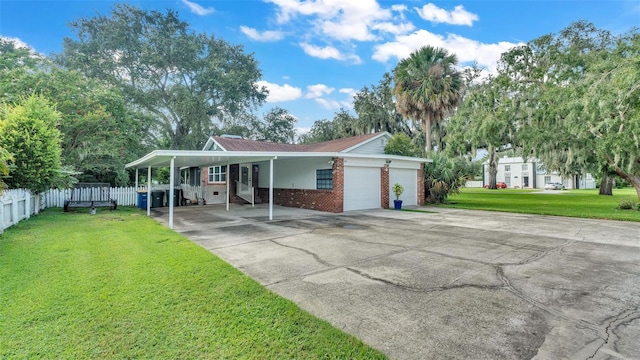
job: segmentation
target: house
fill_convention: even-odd
[[[269,218],[272,218],[272,204],[338,213],[345,211],[391,207],[394,199],[391,190],[392,184],[399,183],[406,189],[401,197],[404,205],[422,205],[424,201],[423,168],[428,159],[383,154],[384,149],[391,136],[387,131],[307,145],[271,143],[226,136],[213,136],[209,138],[204,148],[198,151],[184,150],[157,150],[127,165],[126,168],[146,169],[149,175],[151,168],[168,166],[174,169],[172,173],[180,169],[188,171],[191,184],[198,182],[203,186],[203,197],[207,199],[207,203],[269,203]],[[171,187],[176,183],[173,175]]]
[[[596,183],[591,174],[579,175],[565,177],[556,172],[550,172],[546,170],[542,162],[536,159],[526,161],[521,157],[509,157],[505,156],[499,159],[496,180],[498,182],[504,182],[508,188],[539,189],[543,189],[546,183],[562,183],[566,189],[591,189],[596,187]],[[483,165],[483,185],[488,185],[489,181],[489,166],[487,161]]]

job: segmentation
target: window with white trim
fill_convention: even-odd
[[[317,170],[316,171],[316,177],[317,189],[327,189],[331,190],[333,188],[332,185],[332,169],[319,169]]]
[[[505,172],[509,172],[510,170],[510,165],[505,165]]]
[[[215,166],[209,167],[208,172],[208,181],[209,183],[220,182],[226,182],[226,165],[221,165],[223,166]]]

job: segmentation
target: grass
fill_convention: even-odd
[[[634,210],[624,210],[618,209],[618,205],[623,201],[631,199],[637,202],[637,195],[633,188],[613,189],[613,196],[598,196],[598,189],[586,190],[572,190],[556,191],[552,193],[542,193],[537,191],[508,189],[492,190],[480,188],[464,188],[461,193],[451,196],[449,204],[440,205],[444,207],[522,213],[603,219],[631,221],[640,222],[640,211]]]
[[[80,211],[69,213],[50,209],[7,230],[0,239],[0,358],[92,358],[111,359],[118,358],[289,359],[382,359],[384,355],[299,308],[293,303],[276,295],[199,246],[141,214],[138,210],[122,208],[116,211],[100,210],[96,216]]]

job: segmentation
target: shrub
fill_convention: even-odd
[[[622,199],[618,205],[618,209],[623,210],[631,210],[636,209],[640,210],[640,203],[635,203],[637,202],[630,198],[626,199]]]

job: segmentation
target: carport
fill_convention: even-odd
[[[427,159],[413,158],[401,156],[380,154],[368,154],[332,152],[258,151],[211,151],[189,150],[156,150],[133,162],[126,164],[125,168],[134,168],[136,172],[135,186],[138,187],[139,182],[140,170],[147,169],[147,183],[151,184],[151,168],[168,167],[170,171],[169,199],[174,199],[174,191],[176,184],[175,174],[177,169],[193,167],[228,166],[241,163],[268,163],[268,219],[273,221],[274,188],[274,172],[279,171],[277,176],[286,177],[291,175],[286,172],[281,172],[274,168],[274,161],[294,161],[298,163],[311,162],[327,164],[328,167],[342,167],[346,162],[348,170],[354,167],[366,169],[366,166],[372,166],[376,173],[370,176],[364,176],[358,172],[356,177],[371,182],[380,179],[380,171],[388,171],[390,164],[419,164],[430,161]],[[169,200],[169,227],[174,229],[174,202]],[[226,209],[229,210],[229,203],[230,179],[227,175],[226,186]],[[388,202],[388,196],[383,201],[378,194],[373,200],[378,202],[376,208],[388,206],[383,202]],[[345,199],[353,193],[353,185],[340,190],[341,195],[346,192]],[[147,201],[147,215],[151,216],[151,201]],[[147,186],[147,198],[151,200],[151,186]],[[342,179],[336,179],[337,186],[343,186]],[[379,194],[381,186],[378,181],[375,191]],[[354,210],[352,208],[345,206],[345,210]],[[411,191],[412,196],[415,196],[415,191]],[[346,177],[352,172],[347,171]],[[419,165],[413,165],[416,169]]]
[[[269,219],[273,220],[273,161],[278,158],[278,155],[266,155],[262,153],[257,153],[209,152],[186,150],[156,150],[137,160],[126,165],[125,168],[135,168],[136,172],[135,187],[138,188],[139,180],[139,170],[147,168],[147,184],[151,184],[151,169],[161,167],[169,167],[170,171],[170,188],[169,199],[174,199],[175,177],[175,170],[180,168],[224,165],[228,166],[232,163],[241,162],[269,161],[270,167],[269,202]],[[173,230],[174,201],[168,201],[169,205],[169,227]],[[151,212],[151,201],[147,201],[147,215],[150,216]],[[147,193],[148,199],[151,199],[151,186],[147,186]],[[226,203],[226,210],[229,211],[229,196],[227,196]],[[227,181],[227,194],[229,189],[229,181]]]

